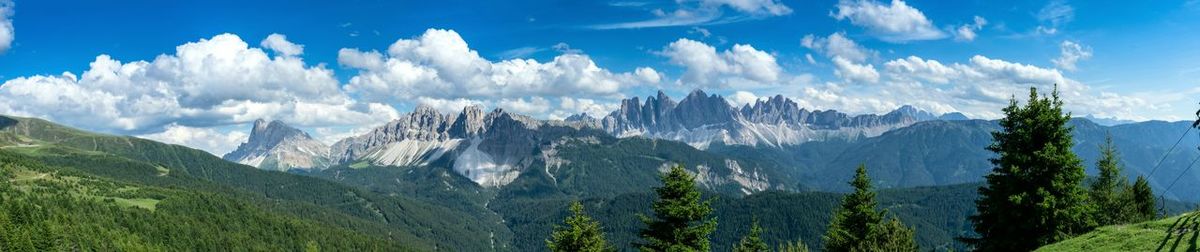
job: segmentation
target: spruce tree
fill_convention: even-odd
[[[876,210],[875,192],[872,191],[870,179],[866,172],[866,165],[861,165],[856,169],[856,173],[850,184],[855,188],[854,192],[844,197],[841,208],[835,212],[832,222],[824,237],[826,251],[917,251],[913,230],[903,225],[899,220],[893,219],[884,224],[883,217],[887,211],[881,212]]]
[[[733,249],[734,252],[769,252],[770,250],[767,244],[762,238],[763,229],[760,226],[756,218],[752,223],[750,231],[747,235],[743,237],[740,241]]]
[[[682,165],[676,165],[662,176],[663,186],[655,188],[658,199],[652,204],[652,209],[655,213],[655,218],[640,216],[647,227],[640,231],[640,235],[644,242],[633,244],[642,251],[710,251],[709,235],[716,229],[717,223],[715,217],[709,217],[713,210],[711,206],[711,200],[703,200],[701,193],[695,183],[694,176],[688,173]]]
[[[1101,226],[1126,223],[1131,219],[1127,202],[1123,197],[1128,186],[1127,182],[1122,173],[1122,167],[1110,133],[1106,138],[1105,143],[1100,146],[1100,157],[1097,161],[1096,166],[1099,171],[1099,177],[1090,187],[1089,195],[1095,211],[1093,217],[1097,225]]]
[[[1093,225],[1085,202],[1088,197],[1080,184],[1085,176],[1081,161],[1071,150],[1073,143],[1072,128],[1067,125],[1071,115],[1062,111],[1063,102],[1059,98],[1056,86],[1050,97],[1039,97],[1036,88],[1031,88],[1028,103],[1020,107],[1014,97],[1003,111],[1005,116],[999,122],[1002,129],[992,133],[993,143],[986,148],[996,153],[997,157],[990,159],[995,168],[986,177],[987,185],[979,189],[980,198],[976,200],[978,214],[970,218],[974,225],[978,238],[965,239],[981,251],[1031,251],[1041,246],[1068,238],[1072,235],[1088,231]]]
[[[572,202],[570,206],[570,211],[572,215],[567,217],[564,222],[565,226],[555,226],[554,230],[550,238],[545,241],[548,250],[556,252],[574,252],[578,251],[587,252],[615,251],[607,242],[605,238],[599,222],[593,219],[585,213],[582,204],[578,202]]]
[[[802,241],[798,239],[798,240],[786,242],[777,247],[777,252],[810,252],[810,250]]]
[[[1149,185],[1147,180],[1142,176],[1138,176],[1133,186],[1129,188],[1127,194],[1133,209],[1132,210],[1132,222],[1141,222],[1155,219],[1157,218],[1156,205],[1152,190]]]
[[[874,244],[868,251],[918,251],[919,248],[915,241],[915,234],[914,230],[906,226],[897,219],[894,218],[879,225],[872,237]]]
[[[844,197],[841,207],[835,214],[824,238],[826,251],[851,251],[860,246],[866,244],[872,229],[882,220],[881,214],[876,210],[875,193],[871,188],[870,179],[867,175],[865,165],[860,165],[850,183],[856,191]]]

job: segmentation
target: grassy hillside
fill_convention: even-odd
[[[1200,212],[1193,212],[1173,217],[1135,224],[1106,226],[1071,239],[1040,248],[1036,251],[1056,252],[1079,251],[1200,251]]]
[[[325,180],[279,172],[269,172],[226,161],[202,151],[135,138],[97,134],[77,130],[36,119],[0,117],[0,151],[55,167],[72,169],[88,175],[117,182],[150,187],[177,189],[183,191],[212,194],[244,201],[248,204],[278,215],[285,215],[352,230],[362,234],[384,237],[410,248],[427,251],[437,248],[470,251],[491,250],[493,243],[487,237],[505,238],[509,232],[500,223],[498,217],[460,211],[429,202],[400,195],[380,195]],[[146,204],[138,201],[119,201],[128,204]]]

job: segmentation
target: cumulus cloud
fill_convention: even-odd
[[[741,107],[748,104],[753,104],[761,98],[749,91],[736,91],[725,98],[730,102],[730,104],[736,107]]]
[[[15,4],[10,0],[0,0],[0,54],[11,48],[12,43],[15,37],[14,28],[12,20],[14,13]]]
[[[1064,40],[1060,45],[1060,57],[1052,60],[1053,63],[1060,68],[1069,71],[1074,71],[1077,69],[1076,65],[1079,61],[1091,58],[1093,53],[1091,48],[1069,40]]]
[[[451,30],[430,29],[420,36],[412,39],[400,39],[389,47],[386,54],[374,51],[361,51],[357,49],[343,49],[339,51],[338,61],[341,65],[358,70],[358,74],[352,77],[346,86],[347,90],[372,101],[393,102],[421,97],[440,98],[468,98],[472,99],[495,98],[512,98],[532,96],[589,95],[610,96],[618,94],[623,88],[650,83],[658,80],[655,70],[641,67],[634,72],[616,73],[600,67],[588,55],[573,53],[564,53],[545,63],[530,59],[514,59],[499,61],[491,61],[482,57],[466,43],[459,34]]]
[[[781,16],[791,14],[793,10],[778,0],[700,0],[698,1],[676,1],[676,5],[673,10],[653,9],[650,12],[655,18],[645,20],[596,25],[589,26],[588,28],[597,29],[622,29],[660,27],[705,25],[734,22],[776,16]],[[643,8],[645,4],[632,5],[628,4],[615,4],[613,6]],[[726,8],[733,10],[737,15],[730,17],[726,16],[724,10]]]
[[[825,37],[819,37],[809,34],[802,38],[801,43],[802,46],[823,54],[831,58],[836,57],[840,57],[855,62],[862,62],[878,55],[878,52],[865,48],[852,40],[846,37],[844,32],[837,32]]]
[[[516,113],[529,115],[530,114],[538,115],[543,114],[550,110],[551,105],[549,100],[542,97],[535,97],[537,96],[528,98],[528,100],[524,98],[508,99],[502,99],[496,104],[500,107]]]
[[[10,0],[0,0],[0,54],[11,48],[12,43],[15,37],[15,33],[12,18],[15,12],[14,10],[15,6],[14,2]]]
[[[281,34],[273,33],[268,36],[268,37],[259,43],[264,48],[272,50],[283,56],[297,56],[303,54],[303,46],[301,45],[295,44],[287,40],[286,36]]]
[[[955,40],[960,41],[972,41],[977,37],[976,31],[980,30],[987,24],[987,20],[979,16],[974,16],[974,22],[969,24],[964,24],[958,27],[955,33]]]
[[[358,102],[345,95],[331,71],[321,66],[307,66],[301,58],[292,56],[270,57],[262,49],[251,47],[237,35],[223,34],[177,46],[174,54],[161,55],[150,61],[121,62],[107,55],[99,55],[82,74],[38,75],[9,79],[0,86],[0,113],[43,118],[73,126],[112,133],[141,135],[167,132],[172,127],[200,128],[242,124],[261,118],[278,119],[300,126],[346,125],[386,121],[395,117],[396,112],[391,106]],[[292,44],[279,36],[272,46]]]
[[[875,83],[879,81],[879,74],[871,64],[857,64],[840,56],[836,56],[831,59],[835,67],[834,71],[835,75],[849,82],[860,82]]]
[[[870,0],[842,0],[836,5],[837,11],[830,14],[839,21],[848,19],[852,24],[865,28],[868,32],[882,40],[890,42],[901,42],[940,39],[946,37],[945,33],[937,29],[929,19],[919,10],[900,0],[893,0],[890,5]]]
[[[782,73],[781,68],[773,55],[756,49],[750,45],[738,44],[727,50],[719,52],[713,47],[702,42],[682,38],[668,45],[659,53],[668,58],[671,64],[685,67],[685,72],[679,80],[684,85],[699,87],[720,87],[771,84],[779,80]]]
[[[140,138],[148,139],[165,143],[182,145],[203,150],[216,155],[220,155],[233,151],[237,145],[243,142],[248,138],[248,134],[240,131],[233,131],[225,133],[212,128],[196,128],[171,124],[166,127],[165,131],[157,133],[141,135],[137,136]]]

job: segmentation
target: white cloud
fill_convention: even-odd
[[[676,1],[676,5],[673,10],[654,9],[649,12],[656,17],[646,20],[587,26],[593,29],[623,29],[661,27],[707,25],[734,22],[776,16],[781,16],[791,14],[793,10],[778,0],[700,0],[696,1]],[[731,17],[725,17],[724,7],[734,10],[737,16]],[[619,4],[613,6],[622,7],[642,8],[646,4],[636,5]]]
[[[1047,5],[1040,9],[1036,16],[1039,21],[1048,23],[1054,27],[1064,24],[1073,20],[1074,16],[1074,9],[1072,6],[1068,5],[1062,0],[1054,0],[1047,3]]]
[[[415,100],[417,105],[423,105],[431,107],[442,113],[457,113],[462,111],[465,107],[474,105],[484,107],[485,103],[484,101],[460,98],[450,99],[443,99],[427,97],[419,97]]]
[[[249,137],[247,133],[239,131],[221,132],[212,128],[196,128],[171,124],[166,126],[164,131],[151,134],[138,135],[137,137],[172,144],[182,145],[206,151],[215,155],[219,156],[232,151]]]
[[[856,64],[840,56],[836,56],[831,59],[835,67],[834,74],[849,82],[860,82],[875,83],[879,81],[880,76],[872,64]]]
[[[681,84],[698,87],[720,87],[727,86],[772,84],[780,79],[782,71],[774,56],[766,52],[758,50],[749,45],[737,44],[731,48],[719,53],[715,48],[702,42],[681,38],[665,47],[660,54],[668,58],[671,64],[682,66],[687,70],[679,80]]]
[[[747,104],[753,105],[756,101],[760,100],[760,97],[748,91],[736,91],[725,98],[735,107],[741,107]]]
[[[150,61],[120,62],[107,55],[99,55],[82,75],[67,73],[55,76],[38,75],[11,79],[0,85],[0,113],[38,117],[87,129],[126,134],[141,134],[161,132],[171,125],[200,128],[213,126],[243,124],[259,118],[280,119],[299,126],[340,125],[385,121],[396,113],[389,105],[357,103],[342,92],[331,71],[321,66],[308,66],[298,57],[270,57],[261,49],[251,47],[237,35],[222,34],[177,46],[175,54],[161,55]]]
[[[15,5],[13,1],[9,0],[0,0],[0,54],[11,48],[12,43],[15,37],[15,33],[12,18],[15,12]]]
[[[342,49],[339,53],[339,63],[359,71],[347,84],[346,89],[369,100],[385,102],[398,102],[418,97],[488,99],[535,96],[589,95],[610,96],[618,94],[623,88],[650,83],[649,73],[656,73],[651,68],[639,69],[637,73],[615,73],[600,67],[587,55],[572,53],[559,55],[549,62],[542,63],[532,59],[513,59],[494,62],[480,57],[476,51],[471,49],[458,33],[448,30],[429,29],[422,35],[413,39],[400,39],[389,47],[386,55],[373,51],[365,52],[354,49]]]
[[[1080,61],[1090,59],[1093,53],[1091,48],[1069,40],[1064,40],[1060,45],[1061,56],[1051,61],[1060,68],[1069,71],[1073,71],[1077,70],[1076,64]]]
[[[538,97],[534,96],[527,100],[525,98],[509,99],[502,99],[497,102],[498,107],[520,114],[531,115],[538,115],[543,114],[550,110],[550,101],[542,97]]]
[[[862,62],[877,56],[878,52],[866,48],[846,37],[844,32],[837,32],[825,37],[817,37],[811,34],[804,36],[801,41],[802,46],[813,50],[823,54],[831,58],[840,56],[845,59],[855,62]]]
[[[969,24],[964,24],[960,26],[957,29],[955,33],[955,40],[960,41],[973,41],[977,36],[976,31],[980,30],[987,24],[987,20],[979,16],[974,16],[974,22]]]
[[[270,49],[283,56],[297,56],[303,54],[303,46],[301,45],[295,44],[287,40],[286,36],[281,34],[273,33],[259,43],[263,48]]]
[[[595,118],[600,118],[607,115],[613,111],[619,108],[619,103],[615,102],[603,102],[592,99],[582,98],[560,97],[559,100],[560,102],[558,107],[550,116],[551,119],[563,119],[571,115],[585,113]]]
[[[836,6],[838,12],[830,14],[839,21],[849,19],[852,24],[863,27],[869,32],[882,40],[890,42],[903,42],[921,40],[931,40],[945,38],[946,34],[934,27],[933,23],[920,11],[908,5],[904,1],[894,0],[888,5],[870,0],[841,0]]]

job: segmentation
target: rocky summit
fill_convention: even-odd
[[[285,171],[291,169],[310,169],[327,167],[330,163],[328,158],[330,149],[324,144],[315,140],[308,134],[298,129],[291,127],[280,121],[274,121],[268,122],[259,118],[255,122],[248,141],[242,144],[234,151],[224,155],[223,159],[257,167],[261,169]]]

